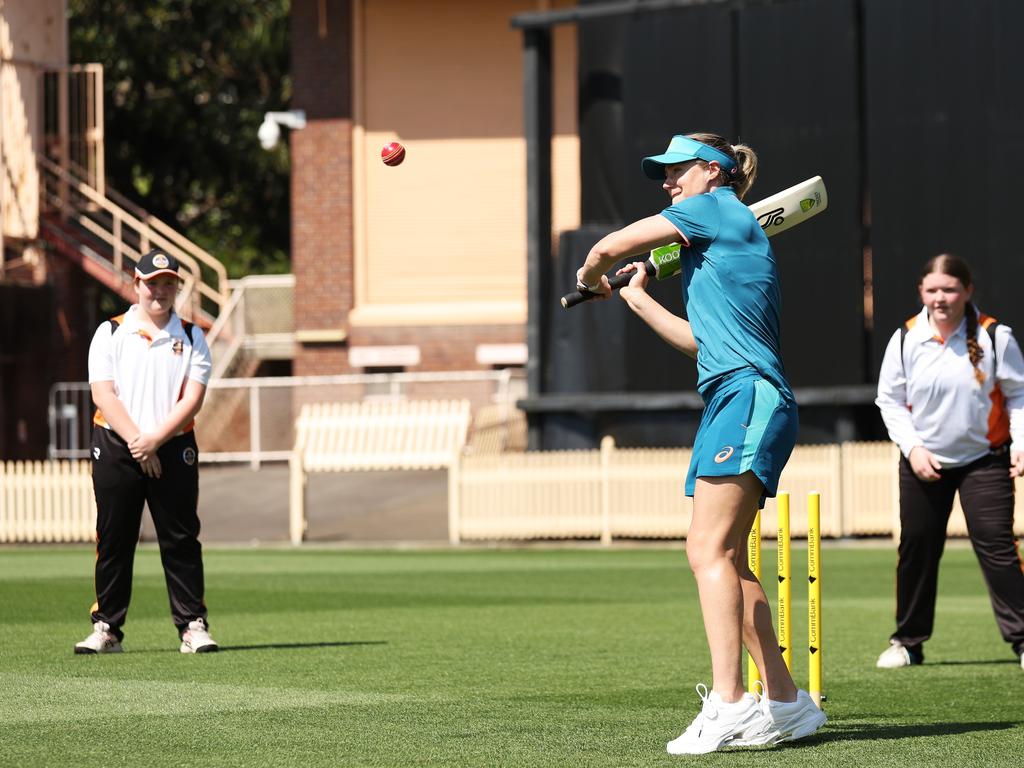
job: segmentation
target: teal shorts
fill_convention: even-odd
[[[763,482],[765,491],[760,500],[760,507],[764,506],[765,499],[776,495],[780,476],[795,446],[798,429],[797,406],[790,392],[782,392],[754,371],[743,371],[729,377],[706,393],[705,408],[697,434],[686,482],[686,495],[693,497],[697,477],[734,477],[750,471]]]

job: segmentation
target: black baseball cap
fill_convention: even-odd
[[[177,259],[160,249],[156,248],[143,255],[136,266],[135,275],[144,280],[150,279],[160,274],[172,274],[179,278],[179,265]]]

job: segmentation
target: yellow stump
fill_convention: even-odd
[[[820,708],[822,697],[822,667],[823,645],[821,613],[820,508],[820,494],[812,491],[808,496],[808,532],[807,536],[808,560],[808,632],[809,678],[808,692]]]
[[[790,613],[791,597],[790,542],[790,520],[789,493],[779,492],[777,499],[777,574],[778,582],[777,605],[777,622],[779,646],[787,668],[792,671],[792,643]]]
[[[760,580],[760,527],[761,515],[759,510],[756,514],[750,531],[748,535],[747,549],[748,559],[748,565],[754,576]],[[757,684],[761,679],[756,663],[748,651],[747,665],[748,671],[748,691],[756,693],[759,687]]]

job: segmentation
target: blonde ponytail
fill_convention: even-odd
[[[757,176],[758,160],[756,154],[752,148],[742,143],[733,145],[719,135],[710,133],[691,133],[690,138],[712,147],[724,153],[737,162],[737,170],[731,174],[722,169],[719,173],[723,186],[731,186],[735,191],[738,198],[742,200],[753,184]]]

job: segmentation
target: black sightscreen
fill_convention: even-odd
[[[1024,259],[1018,253],[1015,183],[1024,167],[1024,67],[1020,66],[1017,37],[1024,26],[1024,2],[1011,0],[779,0],[746,4],[724,3],[618,16],[579,24],[582,231],[562,236],[551,301],[572,286],[574,274],[592,242],[617,225],[659,212],[668,200],[658,184],[645,178],[638,167],[642,155],[662,152],[672,134],[708,130],[748,143],[757,151],[762,165],[748,204],[813,175],[823,175],[829,191],[829,209],[816,218],[773,239],[783,290],[783,348],[787,374],[797,390],[824,392],[875,383],[883,348],[897,325],[920,308],[915,291],[920,268],[929,257],[948,251],[964,257],[974,268],[977,306],[1024,334]],[[673,352],[618,301],[553,311],[543,334],[550,353],[546,358],[545,392],[645,392],[693,390],[696,378],[693,363]],[[801,440],[881,436],[879,418],[862,389],[831,411],[825,399],[802,411]],[[657,298],[682,315],[678,282],[656,285]],[[612,422],[590,426],[596,435],[614,431]]]
[[[546,337],[545,358],[551,362],[545,369],[544,391],[550,393],[594,392],[660,392],[696,389],[696,365],[694,361],[668,346],[630,310],[617,294],[608,300],[591,302],[566,310],[560,309],[559,298],[574,287],[576,271],[583,263],[591,247],[612,229],[611,225],[594,224],[565,234],[560,238],[549,301],[556,308]],[[678,278],[649,282],[648,292],[676,314],[683,315],[681,288]]]
[[[809,0],[736,10],[720,4],[622,17],[614,23],[624,44],[608,45],[610,21],[580,24],[581,76],[581,159],[584,221],[620,213],[627,222],[659,212],[669,201],[661,187],[640,173],[641,156],[663,152],[672,134],[707,130],[747,142],[760,154],[760,176],[745,201],[751,203],[812,176],[822,174],[830,191],[829,210],[801,227],[783,233],[772,243],[779,260],[783,294],[783,347],[787,371],[794,387],[862,383],[865,379],[861,229],[856,12],[855,2]],[[694,389],[694,372],[675,364],[665,367],[665,354],[675,354],[658,339],[645,339],[622,350],[627,391]],[[597,114],[622,123],[622,147],[610,151],[608,139],[616,129],[596,126]],[[669,295],[673,311],[683,314],[677,285]],[[621,377],[597,381],[597,390],[612,391]],[[572,310],[582,313],[608,312],[603,305]],[[654,335],[638,322],[639,330],[627,332]],[[621,113],[614,105],[621,94]]]
[[[716,132],[728,136],[734,134],[732,31],[732,13],[723,6],[704,6],[691,9],[679,9],[631,17],[620,26],[627,42],[624,63],[624,143],[619,165],[626,202],[625,216],[631,221],[656,213],[668,204],[668,197],[659,184],[642,174],[640,166],[642,156],[664,152],[672,135],[700,130]]]
[[[863,260],[861,242],[860,164],[856,22],[854,3],[831,0],[807,0],[748,8],[738,15],[738,135],[759,153],[759,177],[745,201],[750,203],[812,176],[822,175],[829,194],[828,208],[817,217],[772,239],[782,286],[782,346],[787,374],[793,387],[850,385],[865,381],[863,306]]]
[[[1024,27],[1024,4],[1013,0],[979,0],[970,3],[953,0],[866,0],[864,21],[867,125],[872,225],[870,239],[873,250],[875,314],[874,354],[876,365],[895,327],[919,309],[915,288],[922,264],[937,253],[952,252],[968,260],[974,274],[977,306],[1015,328],[1018,341],[1024,339],[1024,260],[1021,251],[1018,181],[1024,170],[1024,68],[1021,64],[1019,34]]]

